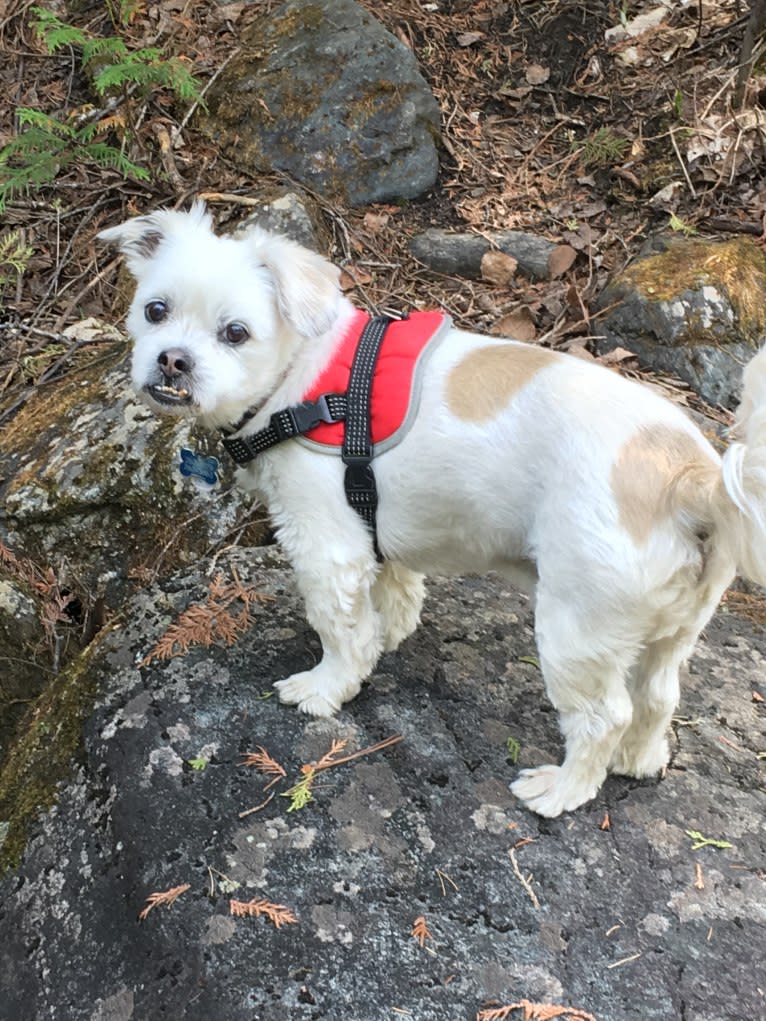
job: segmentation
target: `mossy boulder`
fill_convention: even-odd
[[[121,340],[79,366],[63,381],[38,390],[0,435],[0,654],[9,666],[0,685],[0,759],[5,755],[20,718],[55,675],[74,661],[103,624],[118,612],[128,594],[147,581],[198,559],[237,535],[252,544],[262,540],[265,516],[254,509],[251,499],[234,485],[232,468],[221,458],[222,481],[214,489],[199,488],[180,474],[180,450],[185,446],[205,455],[220,454],[213,435],[197,433],[186,421],[157,417],[137,400],[128,381],[127,344]]]
[[[241,38],[239,55],[229,63],[207,96],[208,110],[199,123],[227,157],[244,173],[280,170],[325,196],[355,205],[416,197],[434,185],[437,174],[438,105],[419,72],[414,54],[353,0],[331,0],[321,3],[293,0],[253,21]]]
[[[766,258],[761,248],[749,239],[735,239],[724,242],[700,240],[675,241],[661,245],[661,250],[638,259],[604,290],[597,305],[604,315],[599,321],[600,348],[603,352],[621,346],[636,353],[641,361],[654,370],[676,374],[709,402],[732,408],[738,403],[743,365],[750,360],[766,338]]]

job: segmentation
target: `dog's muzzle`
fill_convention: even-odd
[[[171,348],[160,353],[157,360],[161,376],[161,382],[147,383],[144,388],[145,392],[159,404],[169,407],[178,407],[185,406],[191,403],[191,389],[189,377],[194,366],[193,359],[183,348]]]

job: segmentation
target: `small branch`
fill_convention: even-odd
[[[532,876],[525,877],[521,871],[517,861],[514,848],[510,848],[508,852],[512,865],[514,873],[524,889],[527,893],[533,905],[536,909],[540,909],[540,902],[535,893],[531,883]]]
[[[275,792],[272,792],[267,799],[257,806],[238,813],[238,818],[242,819],[261,810],[268,805],[275,796]],[[277,782],[276,778],[272,783]]]
[[[315,771],[330,768],[385,749],[398,743],[403,740],[403,735],[394,735],[376,744],[342,757],[336,758],[331,761],[321,761],[314,766]]]

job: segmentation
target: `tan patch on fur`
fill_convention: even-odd
[[[519,391],[530,382],[539,371],[557,360],[557,356],[548,349],[527,345],[508,344],[481,348],[472,351],[452,369],[447,380],[446,395],[450,411],[463,421],[476,423],[490,420],[505,408]]]
[[[692,519],[698,519],[701,523],[710,516],[709,506],[712,492],[719,477],[718,465],[692,437],[683,430],[664,425],[655,425],[642,428],[624,444],[612,469],[611,484],[618,507],[620,523],[637,543],[644,542],[655,528],[675,512],[686,511]]]

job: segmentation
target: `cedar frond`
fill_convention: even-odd
[[[327,768],[337,764],[333,759],[345,748],[348,743],[348,739],[341,739],[332,741],[331,749],[319,760],[315,764],[311,764],[314,771]]]
[[[270,756],[263,746],[258,746],[258,751],[254,753],[245,753],[242,763],[242,765],[256,768],[261,773],[274,777],[272,783],[281,778],[286,776],[286,770]]]
[[[144,920],[152,909],[160,904],[170,905],[182,894],[190,888],[190,884],[183,884],[163,892],[156,892],[149,895],[146,905],[139,915],[139,920]]]
[[[176,622],[171,624],[149,653],[140,662],[139,666],[148,666],[154,659],[165,660],[185,654],[192,645],[211,646],[218,641],[231,646],[252,624],[250,610],[253,603],[272,601],[273,597],[246,586],[238,579],[233,583],[224,581],[223,575],[219,574],[210,582],[207,601],[203,604],[196,604],[183,611]],[[243,604],[239,613],[233,614],[230,607],[237,601]]]
[[[281,796],[291,798],[287,813],[301,809],[314,800],[313,794],[311,788],[315,775],[315,771],[309,767],[302,767],[306,771],[302,779]]]
[[[424,916],[419,916],[414,922],[412,928],[411,935],[418,941],[421,948],[425,946],[426,940],[433,940],[433,936],[427,926],[426,921]]]
[[[272,922],[277,929],[286,924],[296,924],[298,920],[292,910],[283,905],[275,904],[263,899],[256,899],[246,902],[234,899],[230,900],[230,914],[239,917],[257,917],[263,914]]]
[[[314,800],[313,794],[311,789],[316,775],[319,771],[350,762],[355,759],[383,749],[399,742],[403,739],[401,735],[394,735],[378,743],[345,756],[338,756],[348,743],[347,739],[333,740],[330,750],[316,762],[302,765],[301,769],[302,779],[281,796],[291,798],[291,803],[287,810],[289,812],[302,808]]]
[[[517,1021],[551,1021],[555,1018],[560,1018],[564,1021],[598,1021],[593,1015],[571,1007],[538,1003],[534,1003],[525,999],[516,1003],[498,1008],[479,1011],[476,1017],[476,1021],[506,1021],[513,1011],[521,1011]]]

